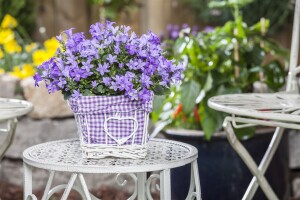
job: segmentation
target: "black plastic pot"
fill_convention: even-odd
[[[198,150],[198,162],[200,177],[202,196],[203,200],[241,200],[252,178],[252,175],[249,170],[237,154],[232,148],[227,140],[226,136],[223,134],[214,137],[209,141],[204,140],[203,136],[200,132],[192,133],[186,130],[178,131],[169,131],[165,134],[167,138],[187,143],[195,146]],[[280,145],[266,173],[266,177],[275,192],[281,200],[287,199],[289,195],[289,180],[288,151],[288,139],[287,134],[284,134]],[[190,166],[185,166],[171,170],[172,195],[172,200],[181,200],[185,199],[188,192],[190,175]],[[243,143],[252,156],[256,163],[260,162],[270,142],[273,131],[269,129],[268,131],[264,131],[247,140],[243,141]],[[254,200],[262,200],[267,199],[259,187],[254,197]]]

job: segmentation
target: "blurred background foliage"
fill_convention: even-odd
[[[241,9],[241,11],[243,14],[244,21],[250,26],[259,21],[262,16],[270,20],[270,25],[269,34],[272,34],[282,26],[293,12],[293,5],[291,0],[253,0],[252,2]],[[213,0],[184,0],[185,4],[195,11],[196,16],[198,20],[203,21],[208,24],[218,25],[223,24],[228,21],[233,19],[230,8],[221,9],[215,8],[210,8],[209,3]],[[216,0],[220,2],[224,2],[224,0]]]
[[[29,35],[31,35],[35,29],[36,19],[36,6],[38,1],[34,0],[0,0],[0,21],[2,21],[5,15],[9,14],[15,18],[16,18],[19,24],[18,30],[19,29],[24,28]],[[19,34],[27,34],[23,32]],[[26,37],[28,36],[23,36]]]

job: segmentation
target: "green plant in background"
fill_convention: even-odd
[[[287,18],[293,11],[293,7],[290,0],[253,0],[252,2],[241,9],[243,16],[244,21],[249,25],[252,25],[258,21],[263,17],[270,19],[270,26],[269,33],[275,32],[281,26],[286,22]],[[213,0],[184,0],[195,12],[197,18],[201,20],[210,24],[222,24],[229,20],[233,19],[232,12],[230,7],[222,8],[223,9],[215,8],[210,8],[209,3]],[[232,0],[231,3],[239,2],[243,2],[243,0]],[[221,0],[216,1],[221,3],[227,1]]]
[[[109,19],[107,20],[115,21],[118,19],[119,15],[122,12],[124,12],[128,15],[126,16],[130,16],[130,12],[131,13],[137,9],[139,4],[135,1],[137,0],[87,0],[90,2],[88,3],[99,5],[99,7],[100,21],[104,19]]]
[[[22,38],[26,39],[27,38],[28,39],[30,34],[32,33],[35,27],[36,12],[35,11],[37,1],[35,0],[0,0],[0,21],[2,21],[5,15],[9,14],[15,18],[16,18],[19,24],[17,28],[17,30],[22,37]]]
[[[207,107],[207,100],[212,96],[231,93],[238,93],[253,92],[253,82],[260,81],[267,85],[269,89],[276,91],[282,87],[285,83],[285,71],[282,62],[287,60],[288,56],[288,52],[284,49],[268,38],[264,36],[269,24],[269,20],[263,20],[249,27],[244,21],[240,13],[240,7],[246,6],[249,1],[228,0],[223,2],[211,2],[210,7],[228,7],[233,11],[234,21],[229,21],[221,27],[217,27],[213,30],[209,32],[200,32],[196,35],[190,34],[188,29],[183,30],[180,37],[176,40],[171,53],[172,57],[183,60],[186,64],[186,68],[183,81],[180,87],[173,87],[170,95],[166,96],[156,97],[152,117],[154,123],[160,120],[163,128],[166,124],[170,127],[203,130],[207,139],[211,137],[213,133],[221,129],[224,115]],[[246,133],[252,130],[242,130]]]

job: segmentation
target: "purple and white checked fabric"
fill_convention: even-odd
[[[133,132],[135,123],[133,120],[126,119],[122,120],[122,118],[129,117],[137,118],[138,126],[136,133],[123,144],[125,145],[136,144],[140,145],[142,143],[144,132],[143,134],[145,123],[145,115],[148,116],[152,109],[152,101],[145,103],[141,101],[133,101],[122,95],[118,96],[83,96],[76,99],[70,98],[69,101],[70,106],[77,118],[77,124],[81,127],[83,138],[85,143],[88,143],[88,132],[89,134],[91,144],[117,144],[117,142],[104,131],[104,120],[111,117],[119,116],[120,120],[116,119],[111,119],[107,121],[107,128],[109,133],[117,140],[128,137]]]

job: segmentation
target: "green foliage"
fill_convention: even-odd
[[[104,16],[106,19],[114,21],[117,20],[118,16],[119,16],[120,12],[124,12],[129,13],[133,11],[135,11],[138,6],[138,3],[135,1],[137,0],[88,0],[89,3],[93,4],[97,4],[105,9],[105,16]]]
[[[270,28],[269,33],[273,33],[286,22],[288,17],[292,12],[291,0],[252,0],[251,2],[248,0],[185,0],[186,4],[192,8],[195,11],[197,18],[208,23],[218,24],[222,24],[229,20],[234,19],[231,12],[232,6],[228,5],[234,5],[233,3],[237,2],[241,8],[240,12],[244,13],[243,14],[244,20],[248,25],[253,25],[263,17],[270,19]]]
[[[253,82],[260,81],[266,84],[268,88],[274,91],[278,91],[285,83],[285,73],[283,64],[288,58],[288,52],[273,41],[261,35],[260,29],[261,25],[261,21],[251,26],[247,25],[240,14],[238,6],[247,6],[243,3],[248,1],[229,0],[227,5],[233,8],[235,19],[226,23],[220,27],[216,27],[212,32],[200,32],[196,35],[189,34],[187,30],[183,30],[184,34],[175,41],[172,51],[168,52],[175,59],[183,60],[186,64],[183,82],[180,87],[173,88],[170,95],[166,96],[160,108],[156,108],[155,119],[159,118],[163,121],[170,121],[168,126],[192,129],[200,129],[204,131],[206,139],[209,139],[213,133],[221,129],[225,114],[213,110],[208,107],[207,102],[210,97],[223,94],[253,92]],[[254,133],[252,129],[246,129],[239,132],[239,136],[244,138]],[[261,80],[261,74],[264,74],[264,79]],[[269,23],[268,19],[265,24],[267,27]],[[220,6],[215,3],[214,6]]]
[[[26,31],[22,30],[18,30],[23,37],[27,37],[27,33],[30,34],[32,33],[35,27],[36,12],[35,12],[37,1],[35,0],[0,0],[0,21],[2,21],[5,15],[9,14],[16,18],[19,24],[20,24],[19,29],[23,29],[23,26]],[[25,36],[23,35],[26,34]]]

